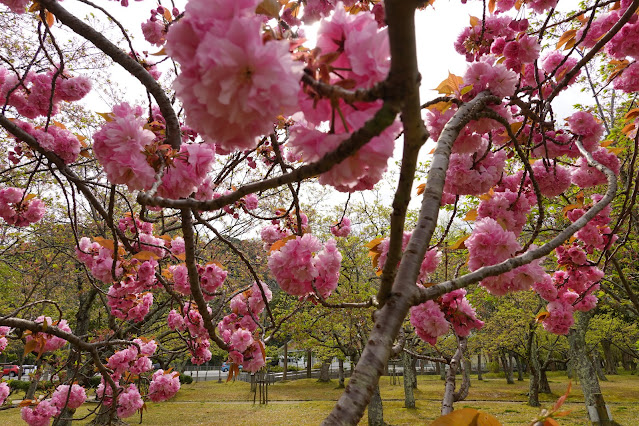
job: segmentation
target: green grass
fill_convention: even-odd
[[[337,389],[337,382],[319,383],[315,380],[307,379],[269,385],[269,404],[265,406],[253,405],[253,396],[249,384],[241,382],[221,383],[214,381],[184,385],[176,397],[170,401],[158,404],[148,403],[148,408],[143,417],[143,423],[149,425],[254,425],[265,426],[278,425],[289,426],[318,424],[330,411],[344,389]],[[528,380],[507,386],[505,379],[496,377],[480,381],[473,380],[468,398],[464,401],[456,403],[456,408],[470,407],[486,411],[494,415],[505,425],[526,425],[538,414],[540,409],[526,406]],[[403,385],[392,386],[388,377],[381,377],[380,388],[383,400],[385,421],[393,425],[428,424],[439,415],[443,384],[438,376],[419,376],[415,395],[417,402],[417,409],[403,409]],[[634,396],[639,394],[639,377],[626,375],[609,376],[609,382],[601,382],[602,391],[616,421],[622,424],[634,424],[639,416],[639,400]],[[561,425],[581,425],[588,424],[581,390],[578,384],[573,383],[573,388],[565,407],[573,412],[560,420]],[[549,407],[566,389],[568,381],[565,376],[552,373],[549,379],[553,395],[539,395],[543,406]],[[18,408],[0,412],[0,424],[9,426],[21,424]],[[77,417],[86,414],[91,405],[78,410]],[[141,419],[137,416],[128,419],[129,423],[136,424]]]

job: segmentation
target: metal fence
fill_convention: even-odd
[[[194,382],[209,381],[215,380],[220,381],[226,381],[228,376],[228,372],[221,372],[220,367],[208,366],[190,366],[185,369],[184,373],[191,376]],[[283,380],[283,372],[273,372],[268,371],[257,373],[264,375],[264,380],[271,384],[278,382]],[[300,371],[287,371],[287,380],[308,379],[307,370]],[[251,373],[241,371],[236,380],[247,382],[251,383]],[[334,379],[339,379],[339,370],[332,367],[329,371],[329,378]],[[315,369],[311,371],[311,378],[320,379],[320,369]],[[344,369],[344,377],[350,377],[351,372],[350,369]]]

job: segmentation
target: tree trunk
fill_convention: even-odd
[[[25,395],[25,399],[33,400],[35,397],[35,392],[36,394],[38,384],[41,378],[44,373],[43,369],[41,368],[42,364],[42,360],[41,358],[36,361],[36,369],[33,378],[30,382],[29,387]]]
[[[592,362],[598,378],[601,381],[608,381],[607,377],[606,377],[602,367],[601,362],[599,358],[599,353],[597,349],[595,348],[592,353]]]
[[[446,380],[446,365],[448,364],[444,364],[436,363],[436,364],[439,368],[438,367],[438,371],[440,375],[440,379],[442,380]]]
[[[455,353],[450,362],[448,371],[446,374],[445,393],[442,402],[441,415],[447,415],[453,411],[453,403],[457,400],[463,400],[467,394],[468,390],[467,385],[462,384],[460,391],[456,394],[455,392],[456,380],[456,374],[461,365],[464,353],[466,348],[467,340],[465,337],[458,337],[458,345]],[[467,376],[468,375],[464,374],[464,382]]]
[[[505,373],[507,384],[514,384],[513,373],[511,366],[508,361],[508,358],[504,352],[502,352],[504,351],[500,352],[500,359]]]
[[[549,384],[545,368],[541,368],[540,372],[539,393],[552,394]]]
[[[282,381],[286,381],[287,379],[288,365],[288,341],[285,341],[284,346],[284,355],[283,368],[283,372]]]
[[[568,337],[570,354],[574,367],[579,378],[584,397],[587,410],[592,406],[591,410],[597,413],[598,418],[598,422],[591,416],[592,423],[603,425],[612,425],[611,421],[608,417],[604,399],[603,398],[595,370],[586,353],[586,348],[585,335],[592,313],[587,313],[577,312],[575,326],[570,331]]]
[[[310,349],[308,350],[307,351],[307,366],[306,364],[307,370],[307,378],[309,378],[309,380],[312,376],[312,353]]]
[[[98,292],[96,288],[92,287],[88,292],[83,291],[83,281],[80,279],[76,279],[79,296],[79,306],[76,315],[76,326],[74,332],[76,336],[83,336],[88,333],[90,320],[89,311]],[[81,352],[76,350],[75,346],[70,347],[66,380],[72,379],[76,381],[84,382],[83,377],[77,377],[84,374],[79,370],[81,363]],[[61,411],[59,415],[54,419],[53,426],[68,426],[72,425],[74,411],[65,406]]]
[[[518,376],[517,380],[519,381],[523,381],[524,380],[523,371],[523,364],[519,356],[518,355],[514,355],[514,359],[516,364]]]
[[[415,376],[412,365],[412,357],[406,352],[402,350],[401,355],[403,370],[403,381],[405,397],[405,408],[416,408],[415,399],[413,389],[413,380]]]
[[[573,379],[574,375],[574,369],[573,364],[571,359],[570,358],[566,365],[566,370],[567,378],[572,379]]]
[[[368,407],[368,426],[384,426],[385,424],[383,418],[383,408],[382,401],[379,389],[379,385],[376,385],[369,404]]]
[[[539,397],[540,369],[541,371],[538,355],[538,348],[534,329],[530,331],[528,342],[528,350],[530,362],[529,363],[530,373],[529,382],[528,405],[534,407],[540,407]]]
[[[341,357],[338,360],[338,379],[339,381],[338,388],[344,388],[345,386],[345,376],[344,365],[344,361]]]
[[[413,389],[417,389],[417,359],[412,358],[411,362],[411,366],[412,378],[411,385]]]
[[[477,354],[477,380],[483,380],[482,371],[482,361],[481,352]]]
[[[98,413],[96,416],[88,425],[93,426],[102,426],[106,425],[113,426],[123,426],[128,424],[117,417],[115,410],[111,410],[111,407],[101,405]]]
[[[331,359],[324,359],[323,361],[322,359],[322,364],[320,369],[320,373],[319,377],[318,382],[330,382],[330,374]]]
[[[609,375],[618,375],[617,368],[617,362],[612,350],[610,341],[606,339],[601,341],[601,345],[603,349],[605,364],[605,373]]]

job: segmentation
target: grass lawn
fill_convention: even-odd
[[[176,397],[170,401],[158,404],[148,403],[148,411],[144,412],[143,425],[281,425],[290,426],[319,424],[331,409],[342,391],[336,388],[337,382],[323,383],[305,379],[283,383],[278,383],[269,387],[269,404],[265,406],[253,405],[253,396],[249,384],[241,382],[221,383],[214,381],[184,385]],[[456,408],[470,407],[487,411],[496,416],[503,424],[527,425],[540,409],[526,406],[528,381],[507,385],[504,379],[490,376],[484,381],[473,380],[468,399],[455,404]],[[382,377],[379,383],[384,404],[384,416],[387,423],[394,425],[428,424],[439,415],[443,384],[438,376],[419,376],[416,391],[417,409],[403,409],[403,385],[392,386],[388,377]],[[609,382],[601,382],[602,391],[616,421],[625,425],[636,425],[639,418],[639,377],[626,375],[608,376]],[[589,425],[580,387],[573,382],[573,389],[565,406],[573,412],[560,420],[561,425]],[[568,381],[564,375],[551,373],[549,379],[553,395],[539,395],[543,406],[549,407],[566,389]],[[0,411],[0,425],[21,425],[18,409]],[[127,419],[132,424],[137,424],[140,419],[138,415]],[[86,414],[88,408],[82,407],[75,416]]]

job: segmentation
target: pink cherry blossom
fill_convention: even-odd
[[[160,20],[156,19],[150,19],[145,22],[141,24],[143,35],[146,41],[157,46],[161,46],[165,43],[166,39],[166,27],[164,23]]]
[[[125,103],[113,107],[113,119],[103,125],[101,129],[93,135],[94,143],[93,148],[97,159],[104,167],[110,182],[116,184],[126,184],[130,191],[146,189],[150,189],[155,179],[155,171],[148,163],[143,152],[146,145],[151,144],[156,136],[150,131],[143,128],[146,122],[143,116],[143,110],[140,106],[132,107]]]
[[[582,157],[577,161],[577,168],[572,171],[571,179],[573,183],[581,188],[586,188],[598,185],[605,184],[607,181],[606,175],[595,168],[588,165],[587,160]],[[614,153],[609,151],[604,148],[600,148],[600,149],[592,153],[594,159],[601,164],[613,171],[614,175],[618,175],[620,170],[620,163],[618,158]]]
[[[493,218],[484,218],[476,222],[475,227],[472,233],[465,242],[469,252],[469,258],[468,265],[471,271],[473,271],[482,267],[499,263],[511,257],[521,246],[517,241],[514,233],[504,229]]]
[[[187,123],[226,152],[236,149],[250,149],[256,146],[258,136],[272,132],[272,124],[278,115],[292,113],[296,110],[301,68],[292,61],[286,41],[271,41],[264,43],[261,37],[261,19],[253,14],[255,1],[250,9],[243,9],[241,4],[230,8],[226,1],[218,7],[225,12],[209,10],[216,9],[205,0],[195,0],[188,2],[184,18],[172,26],[167,38],[166,51],[182,65],[182,72],[175,81],[174,86],[186,109]]]
[[[0,3],[4,4],[6,6],[13,12],[19,14],[24,14],[26,11],[26,7],[30,2],[30,0],[2,0]]]
[[[7,383],[3,382],[1,383],[0,384],[0,406],[2,405],[8,396],[10,392],[10,389]]]
[[[418,335],[425,341],[434,346],[438,337],[444,335],[448,332],[450,325],[446,319],[438,304],[431,300],[429,300],[424,303],[410,308],[410,321]]]
[[[74,384],[70,386],[62,384],[58,386],[51,397],[51,402],[61,411],[65,406],[73,410],[81,406],[85,401],[87,397],[85,389],[81,386]]]
[[[569,170],[565,167],[558,164],[547,166],[544,161],[536,161],[532,166],[535,179],[539,187],[541,194],[547,197],[551,197],[559,195],[569,188],[571,184],[571,175]]]
[[[123,391],[118,395],[117,406],[117,415],[122,418],[130,417],[130,416],[134,415],[137,411],[141,409],[144,403],[142,399],[138,389],[134,384],[130,384],[127,388],[126,386]]]
[[[148,397],[154,402],[159,402],[167,400],[173,397],[177,393],[180,388],[179,373],[176,372],[170,373],[160,369],[153,374],[151,382],[149,386]]]
[[[30,426],[48,426],[50,421],[51,417],[58,415],[60,411],[58,407],[55,406],[51,400],[47,399],[39,402],[35,407],[23,407],[21,410],[21,418]]]

